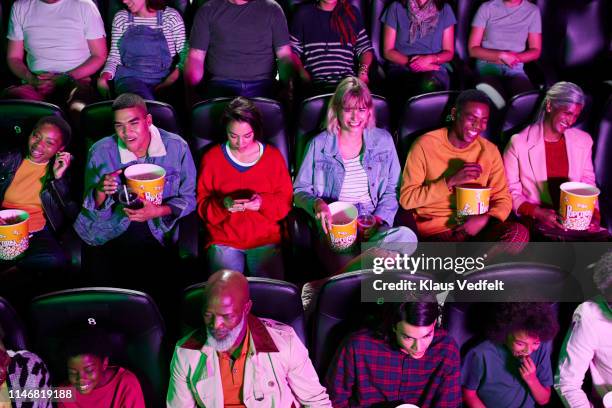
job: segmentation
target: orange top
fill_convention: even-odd
[[[244,371],[246,358],[249,348],[249,339],[250,333],[247,325],[245,337],[240,347],[231,354],[226,352],[218,352],[221,377],[223,390],[224,404],[224,408],[246,408],[243,402],[243,394],[242,389],[244,377]]]
[[[480,177],[472,182],[484,187],[491,187],[490,203],[488,214],[502,221],[506,220],[512,208],[512,202],[508,187],[501,155],[497,147],[486,139],[479,137],[464,149],[457,148],[448,141],[448,129],[442,128],[430,132],[418,138],[411,147],[403,172],[399,201],[403,208],[415,210],[417,228],[420,234],[425,237],[452,229],[456,227],[456,192],[448,188],[445,178],[455,174],[466,162],[475,162],[481,165],[482,171]]]
[[[33,162],[26,158],[19,167],[12,182],[6,190],[2,204],[2,208],[7,209],[18,209],[23,210],[29,213],[29,232],[35,232],[43,229],[46,223],[43,212],[40,196],[43,186],[42,182],[47,170],[47,163],[43,164],[38,164]]]

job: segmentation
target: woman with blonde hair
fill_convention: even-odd
[[[331,223],[331,213],[327,203],[338,201],[353,203],[358,209],[360,214],[373,215],[375,225],[364,232],[364,240],[370,243],[412,243],[417,241],[416,235],[409,229],[404,227],[392,228],[398,205],[398,192],[401,170],[392,137],[386,130],[375,127],[375,118],[372,97],[365,83],[355,77],[347,77],[338,86],[329,103],[326,129],[311,141],[294,184],[294,203],[315,218],[322,234],[329,234]],[[329,272],[334,273],[343,265],[328,265]],[[340,257],[320,256],[322,260],[340,259]],[[322,244],[319,249],[323,250],[328,247]]]
[[[581,88],[572,82],[558,82],[549,89],[541,106],[535,123],[528,126],[518,134],[513,136],[505,150],[503,158],[510,192],[512,196],[514,213],[539,232],[563,231],[557,213],[560,202],[560,184],[569,181],[581,182],[595,186],[595,178],[592,159],[592,138],[588,133],[572,127],[580,115],[585,103],[585,97]],[[596,210],[589,228],[589,233],[600,232],[598,210]]]

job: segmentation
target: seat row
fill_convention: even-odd
[[[299,168],[309,140],[322,130],[328,102],[332,94],[326,94],[309,98],[303,101],[294,124],[289,122],[282,107],[277,101],[261,98],[253,99],[263,118],[265,140],[279,149],[294,174]],[[394,135],[400,163],[404,162],[412,142],[419,136],[431,130],[445,126],[459,91],[442,91],[412,97],[406,103],[396,130],[391,120],[390,107],[384,97],[374,95],[374,108],[376,116],[376,126],[387,130]],[[224,109],[232,98],[218,98],[200,102],[193,107],[189,124],[181,123],[181,118],[170,104],[148,100],[147,105],[156,126],[184,137],[192,146],[192,151],[197,162],[206,148],[212,143],[224,141],[226,136],[220,120]],[[510,137],[521,130],[533,120],[544,97],[544,90],[534,90],[514,96],[502,112],[493,112],[484,136],[503,149]],[[20,135],[28,135],[36,120],[45,115],[64,115],[58,106],[43,102],[12,100],[2,100],[0,104],[0,126],[4,139],[1,143],[4,148],[15,147],[20,143]],[[103,137],[114,133],[111,105],[113,101],[103,101],[86,106],[81,113],[79,131],[88,146]],[[575,126],[590,133],[597,140],[609,137],[609,128],[604,125],[612,116],[610,100],[603,109],[593,106],[593,101],[589,100]]]
[[[0,325],[7,334],[5,345],[11,349],[30,349],[42,356],[54,373],[62,373],[64,369],[57,360],[58,349],[66,330],[82,322],[96,323],[108,331],[113,343],[111,348],[114,363],[127,367],[138,375],[149,406],[162,406],[168,379],[168,366],[171,347],[177,339],[168,337],[158,306],[147,294],[132,290],[112,288],[78,288],[42,295],[32,301],[28,320],[30,338],[35,341],[30,343],[22,321],[15,311],[4,299],[0,298]],[[300,338],[308,347],[312,362],[322,378],[342,339],[351,331],[363,326],[369,315],[372,319],[381,311],[380,300],[376,303],[363,303],[363,287],[371,285],[374,279],[381,279],[369,269],[344,274],[331,278],[321,288],[314,313],[307,323],[305,319],[299,289],[291,283],[263,278],[248,278],[253,306],[252,313],[260,317],[270,318],[292,326]],[[504,281],[508,288],[519,290],[527,278],[535,287],[555,281],[566,283],[580,301],[582,296],[566,272],[550,265],[518,263],[497,265],[462,276],[466,281],[474,283],[483,279]],[[484,298],[455,296],[447,298],[444,308],[443,325],[455,339],[464,353],[471,340],[482,334],[473,324],[474,310],[484,311],[477,302]],[[202,325],[203,283],[186,288],[183,295],[180,320],[182,336]],[[431,276],[421,273],[413,274],[398,272],[385,278],[387,282],[432,280]],[[574,306],[568,305],[568,316],[560,316],[563,333]],[[489,301],[509,301],[512,297],[483,299]]]

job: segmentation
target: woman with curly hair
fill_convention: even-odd
[[[462,368],[462,391],[464,405],[469,408],[493,407],[506,408],[533,407],[547,404],[550,398],[553,381],[551,365],[551,342],[559,329],[555,313],[550,304],[544,303],[510,303],[500,305],[487,334],[488,339],[468,352]]]

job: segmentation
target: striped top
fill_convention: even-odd
[[[361,155],[360,155],[352,159],[343,159],[345,172],[344,178],[338,201],[347,202],[354,204],[360,204],[364,210],[370,213],[374,213],[374,207],[369,194],[368,178],[361,162]]]
[[[188,48],[186,42],[185,26],[182,18],[178,11],[170,7],[166,7],[162,13],[162,30],[167,41],[170,54],[173,59],[178,53],[179,57],[177,68],[182,69]],[[114,77],[117,66],[121,64],[121,58],[119,48],[119,42],[128,27],[128,11],[122,10],[115,14],[112,24],[111,48],[102,72],[107,72],[111,74],[111,78]],[[157,26],[157,16],[144,18],[134,15],[134,24],[155,27]]]
[[[305,68],[310,74],[314,83],[336,84],[347,76],[356,74],[356,60],[365,52],[372,50],[371,43],[364,28],[360,13],[355,7],[351,8],[357,17],[352,26],[357,36],[355,44],[342,44],[338,33],[332,30],[330,24],[331,12],[319,9],[315,4],[305,4],[298,9],[292,21],[291,30],[291,45],[294,52],[300,57]]]

